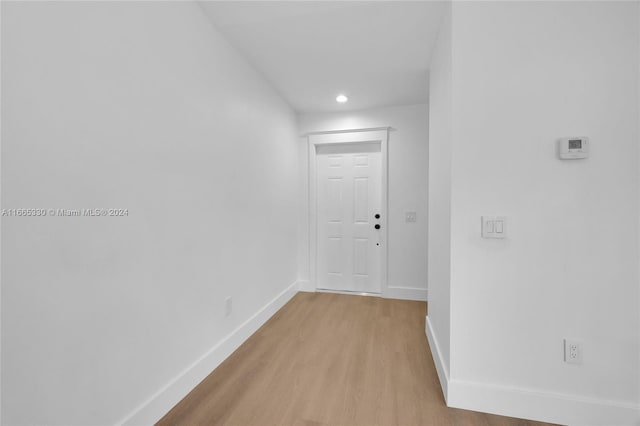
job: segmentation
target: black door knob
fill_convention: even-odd
[[[381,218],[380,217],[380,214],[375,214],[374,218],[375,217],[377,219]]]
[[[374,229],[380,229],[380,225],[378,224],[377,223],[374,227],[376,228]]]

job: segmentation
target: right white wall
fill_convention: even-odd
[[[638,3],[630,2],[454,2],[452,16],[452,93],[451,182],[449,189],[451,198],[450,271],[449,293],[451,310],[448,403],[452,406],[570,424],[631,424],[640,421],[640,348],[638,251],[638,163]],[[558,137],[587,136],[591,139],[591,158],[575,161],[560,161],[555,152]],[[483,214],[507,216],[507,240],[489,240],[480,238],[480,218]],[[583,365],[563,363],[563,338],[575,338],[583,341]],[[430,293],[430,316],[439,309]],[[447,359],[436,361],[445,366]]]
[[[430,70],[429,145],[428,184],[428,252],[427,256],[428,272],[428,314],[426,326],[432,349],[437,351],[442,362],[438,370],[441,383],[446,384],[449,372],[450,346],[450,275],[451,261],[450,257],[451,213],[451,155],[452,83],[452,45],[451,6],[446,6],[437,41],[432,54],[432,66]],[[446,387],[444,392],[447,399]]]

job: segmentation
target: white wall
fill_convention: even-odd
[[[314,131],[337,130],[391,126],[388,149],[389,167],[388,171],[389,191],[388,246],[388,281],[391,297],[426,299],[427,270],[426,265],[427,193],[428,106],[424,105],[412,105],[377,109],[339,113],[307,113],[298,116],[298,127],[301,134]],[[300,280],[305,281],[309,280],[308,235],[308,204],[307,185],[308,173],[307,164],[308,153],[305,137],[299,140],[299,161],[303,166],[300,172],[300,182],[299,189],[305,194],[300,204],[299,245],[302,249],[299,257],[300,269]],[[405,223],[405,211],[416,211],[418,220],[414,223]]]
[[[296,278],[296,146],[298,140],[294,113],[254,70],[220,37],[195,3],[145,2],[121,3],[104,2],[2,3],[2,208],[128,208],[129,217],[3,218],[2,249],[2,424],[112,424],[119,421],[294,282]],[[224,315],[224,297],[233,296],[234,313],[227,319]]]
[[[640,420],[640,347],[638,265],[638,4],[630,2],[459,2],[453,4],[453,123],[451,181],[451,342],[449,403],[454,406],[565,423],[584,424],[629,424]],[[557,138],[576,135],[591,137],[591,157],[580,161],[560,161],[555,154]],[[484,240],[480,238],[480,215],[503,215],[508,217],[507,240]],[[565,337],[583,340],[584,360],[580,367],[563,363],[563,341]]]
[[[450,287],[451,249],[450,245],[451,229],[450,217],[451,213],[451,150],[452,90],[451,7],[449,3],[445,10],[438,37],[432,56],[430,75],[429,130],[428,203],[429,208],[428,221],[428,298],[429,302],[427,324],[431,349],[439,353],[442,364],[438,371],[441,383],[446,385],[450,362]]]
[[[639,28],[638,33],[637,53],[638,63],[638,98],[640,101],[640,0],[636,0],[637,8],[637,20]],[[638,309],[636,313],[636,320],[638,324],[638,328],[640,329],[640,309]],[[638,134],[640,134],[640,106],[638,109],[638,118],[637,122],[638,130]],[[638,240],[640,245],[640,211],[638,217]],[[640,201],[640,172],[638,175],[638,198]],[[640,259],[637,263],[638,271],[638,275],[640,278]],[[640,164],[640,146],[638,149],[638,164]],[[638,361],[638,365],[640,365],[640,352],[639,350],[637,355]],[[640,290],[638,293],[638,304],[640,307]],[[638,142],[640,145],[640,140]],[[640,387],[640,382],[638,386]]]

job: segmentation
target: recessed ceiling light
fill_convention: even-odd
[[[346,95],[342,94],[341,94],[336,97],[336,101],[339,103],[344,103],[348,101],[348,97]]]

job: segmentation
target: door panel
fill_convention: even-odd
[[[328,178],[326,185],[326,198],[327,220],[330,222],[341,223],[343,219],[343,210],[342,212],[343,199],[342,195],[343,191],[343,178]]]
[[[355,222],[360,223],[368,223],[369,215],[368,190],[368,177],[362,177],[358,178],[354,178],[354,190],[355,218]]]
[[[356,238],[354,241],[354,274],[362,276],[368,276],[367,262],[368,254],[368,248],[369,240],[362,238]]]
[[[381,268],[380,231],[373,226],[381,221],[374,219],[375,214],[380,213],[381,193],[381,159],[380,144],[363,143],[363,144],[334,145],[323,149],[319,147],[316,158],[317,181],[317,288],[323,289],[360,292],[381,293],[380,274]]]

